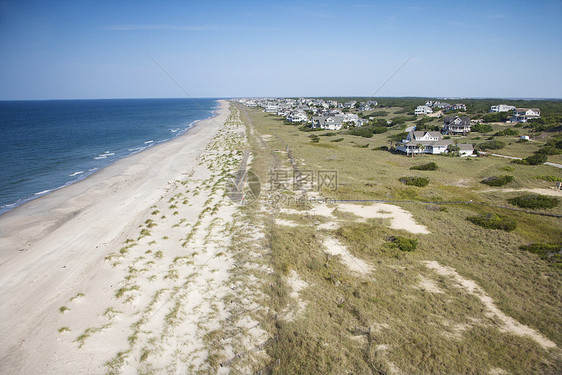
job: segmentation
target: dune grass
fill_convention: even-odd
[[[474,201],[505,206],[509,193],[487,192],[480,181],[508,165],[510,161],[497,158],[458,158],[428,155],[409,157],[374,148],[388,145],[387,136],[400,131],[395,130],[360,141],[368,148],[355,147],[358,138],[340,133],[341,142],[311,144],[307,133],[286,125],[279,119],[251,109],[241,109],[247,112],[257,133],[271,135],[266,142],[253,141],[254,171],[265,182],[270,168],[277,166],[287,167],[292,165],[278,155],[288,147],[297,164],[316,170],[337,170],[338,190],[321,190],[322,196],[339,199],[368,199],[430,201],[433,205],[413,202],[396,204],[410,212],[418,223],[425,225],[432,234],[418,235],[388,228],[388,220],[372,219],[359,224],[354,217],[339,217],[340,229],[318,230],[315,225],[323,221],[304,215],[300,218],[285,214],[278,217],[298,222],[296,227],[276,225],[270,217],[263,219],[270,257],[267,261],[273,270],[264,289],[273,314],[261,323],[276,340],[266,349],[271,361],[264,367],[272,374],[297,373],[317,374],[362,373],[487,373],[493,369],[516,373],[555,373],[562,370],[559,349],[548,352],[531,339],[502,331],[500,323],[486,315],[480,300],[425,267],[423,261],[432,260],[453,268],[464,277],[474,281],[491,296],[500,310],[520,322],[540,332],[558,345],[562,345],[561,271],[535,253],[520,250],[519,246],[531,243],[562,242],[561,219],[469,204],[434,205],[444,201]],[[338,259],[325,253],[322,245],[324,236],[336,236],[351,254],[373,265],[375,269],[367,278],[354,276]],[[537,179],[536,175],[562,175],[551,167],[510,165],[514,179],[509,188],[544,188],[550,186],[548,181]],[[294,270],[309,286],[300,292],[308,307],[297,319],[289,321],[282,319],[282,312],[292,303],[285,277]],[[518,223],[512,232],[490,230],[468,223],[466,217],[480,215],[499,214]],[[431,162],[439,164],[438,170],[418,172],[431,177],[431,184],[422,189],[403,185],[398,180],[414,167]],[[416,251],[402,251],[388,239],[400,236],[417,241]],[[433,292],[419,284],[422,279],[430,280],[440,292]],[[559,207],[552,212],[562,213]]]

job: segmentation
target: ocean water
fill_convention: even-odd
[[[0,214],[28,201],[80,180],[120,159],[176,137],[186,132],[196,121],[211,117],[219,102],[213,99],[116,99],[112,100],[4,101],[0,101]]]

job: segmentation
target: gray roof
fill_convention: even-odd
[[[456,145],[460,148],[460,151],[473,151],[474,149],[472,144],[460,144]]]
[[[445,126],[449,125],[462,126],[470,126],[470,118],[468,117],[448,116],[446,117],[444,117],[444,124]],[[457,119],[461,120],[459,124],[454,124],[453,122]]]

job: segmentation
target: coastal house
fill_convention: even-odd
[[[356,101],[349,101],[344,103],[344,108],[355,108],[355,107],[357,103]]]
[[[430,107],[426,105],[421,105],[423,106],[418,106],[415,110],[415,115],[426,115],[432,113],[433,113],[433,111]]]
[[[511,121],[523,123],[527,122],[528,120],[540,118],[540,109],[536,108],[516,108],[513,113],[513,116],[511,117]]]
[[[456,103],[443,108],[444,113],[445,112],[458,111],[466,111],[466,105],[461,103]]]
[[[297,111],[299,112],[293,112],[289,114],[286,118],[288,122],[295,123],[308,122],[308,116],[303,112]]]
[[[442,139],[442,135],[438,132],[432,131],[410,131],[406,137],[406,138],[396,144],[396,150],[408,154],[406,155],[421,154],[423,153],[428,154],[439,154],[448,153],[448,145],[453,145],[453,141],[449,139]],[[471,144],[458,144],[460,156],[468,156],[473,155],[474,149]]]
[[[431,131],[410,131],[406,137],[406,138],[396,144],[396,150],[406,153],[407,155],[424,153],[431,154],[440,154],[446,152],[448,146],[454,142],[451,140],[443,140],[441,135],[439,132]]]
[[[336,116],[312,116],[312,128],[319,128],[329,130],[339,130],[342,128],[344,121],[344,115],[338,115]]]
[[[458,144],[460,156],[463,157],[468,156],[472,156],[474,153],[474,148],[472,144]]]
[[[464,135],[468,134],[471,130],[471,124],[469,116],[468,117],[448,116],[444,118],[444,125],[442,131],[442,133],[450,135]]]
[[[517,107],[503,104],[498,104],[500,105],[491,106],[490,111],[491,112],[508,112],[513,110]]]

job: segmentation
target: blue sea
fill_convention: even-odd
[[[85,178],[115,161],[172,139],[186,132],[196,121],[211,117],[219,103],[213,99],[112,99],[106,100],[4,101],[0,101],[0,214],[28,201]]]

